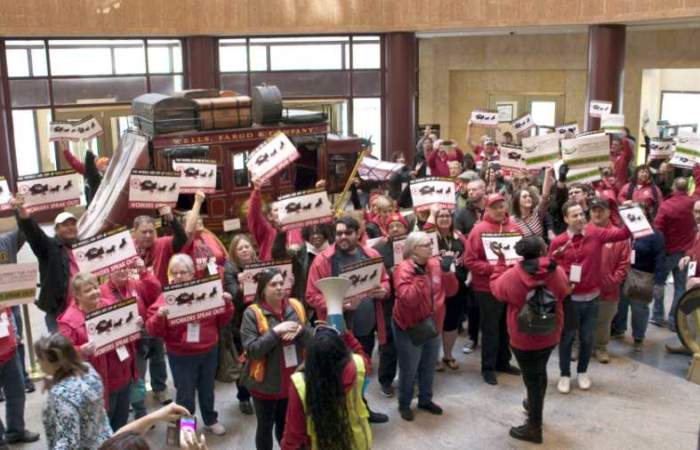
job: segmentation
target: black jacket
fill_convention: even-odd
[[[466,207],[457,210],[454,220],[454,228],[465,236],[468,236],[474,225],[481,220],[483,213],[476,208],[468,200]]]
[[[65,310],[70,280],[70,259],[68,253],[69,247],[59,238],[47,236],[32,217],[25,219],[18,218],[18,227],[24,234],[39,263],[41,290],[36,304],[43,312],[58,314]]]

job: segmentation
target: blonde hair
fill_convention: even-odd
[[[246,241],[250,245],[253,250],[254,254],[254,261],[257,261],[257,249],[255,244],[250,236],[241,233],[234,236],[231,241],[229,248],[229,253],[230,259],[234,262],[238,269],[242,269],[242,265],[238,256],[237,248],[240,241]]]
[[[96,276],[91,273],[87,272],[81,272],[76,274],[72,280],[71,285],[73,292],[82,292],[82,287],[87,284],[99,288],[99,282]]]

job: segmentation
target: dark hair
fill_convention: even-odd
[[[580,206],[581,205],[577,202],[573,200],[568,200],[563,204],[562,209],[562,214],[565,218],[568,214],[568,210],[576,206]]]
[[[56,384],[65,379],[74,376],[86,374],[88,372],[88,368],[80,355],[75,349],[71,341],[56,331],[50,335],[41,337],[34,345],[36,356],[58,366],[57,372],[53,375],[51,384]]]
[[[391,160],[392,162],[396,162],[398,158],[405,158],[404,153],[401,151],[393,151],[391,155]]]
[[[533,213],[535,208],[539,202],[539,197],[537,196],[536,189],[532,189],[528,188],[519,189],[514,192],[512,199],[512,212],[515,217],[522,218],[521,210],[520,205],[520,198],[523,192],[528,192],[532,198],[533,202]]]
[[[344,369],[351,357],[351,352],[343,340],[339,335],[331,333],[319,333],[311,341],[307,348],[306,352],[304,373],[306,389],[306,404],[318,439],[318,448],[333,450],[352,450],[353,442],[350,432],[350,423],[346,406],[344,387],[342,377]]]
[[[254,277],[254,279],[257,283],[255,298],[255,302],[264,301],[264,292],[265,288],[270,281],[277,275],[282,275],[279,269],[272,267],[263,270],[257,273]]]
[[[134,431],[130,431],[114,435],[100,446],[98,450],[150,450],[150,446],[144,437]]]
[[[311,235],[316,234],[322,234],[326,241],[330,241],[331,237],[331,233],[327,225],[323,224],[315,224],[317,225],[312,225],[304,227],[301,232],[302,237],[305,241],[309,241]]]
[[[530,236],[522,239],[515,244],[515,252],[520,256],[522,256],[525,260],[536,259],[543,256],[546,246],[544,240],[539,236]]]
[[[353,230],[357,232],[359,231],[360,226],[358,221],[352,217],[348,215],[343,215],[335,221],[335,227],[339,224],[343,224],[348,229]]]

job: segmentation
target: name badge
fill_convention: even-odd
[[[215,258],[211,257],[213,258],[210,258],[207,264],[208,271],[209,275],[217,275],[218,273],[216,262]]]
[[[200,340],[200,322],[189,322],[187,326],[187,332],[186,343],[198,343]]]
[[[574,283],[578,283],[581,281],[582,271],[582,266],[577,264],[572,264],[571,266],[569,280]]]
[[[295,345],[284,345],[283,349],[285,368],[296,367],[298,364],[297,354]]]
[[[120,362],[122,362],[128,359],[130,355],[126,347],[124,346],[119,346],[116,350],[116,352]]]
[[[690,261],[688,264],[688,271],[687,276],[691,277],[695,277],[697,273],[697,261]]]
[[[630,263],[633,265],[635,264],[636,260],[636,251],[634,250],[631,251],[630,259]]]
[[[10,333],[9,328],[9,319],[6,312],[5,314],[4,311],[0,316],[0,338],[3,338],[8,337]]]

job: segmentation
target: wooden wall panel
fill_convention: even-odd
[[[694,0],[203,0],[10,0],[0,2],[0,36],[82,36],[167,35],[230,35],[352,32],[434,31],[467,28],[507,27],[653,21],[660,19],[690,19],[700,17],[700,0]]]

